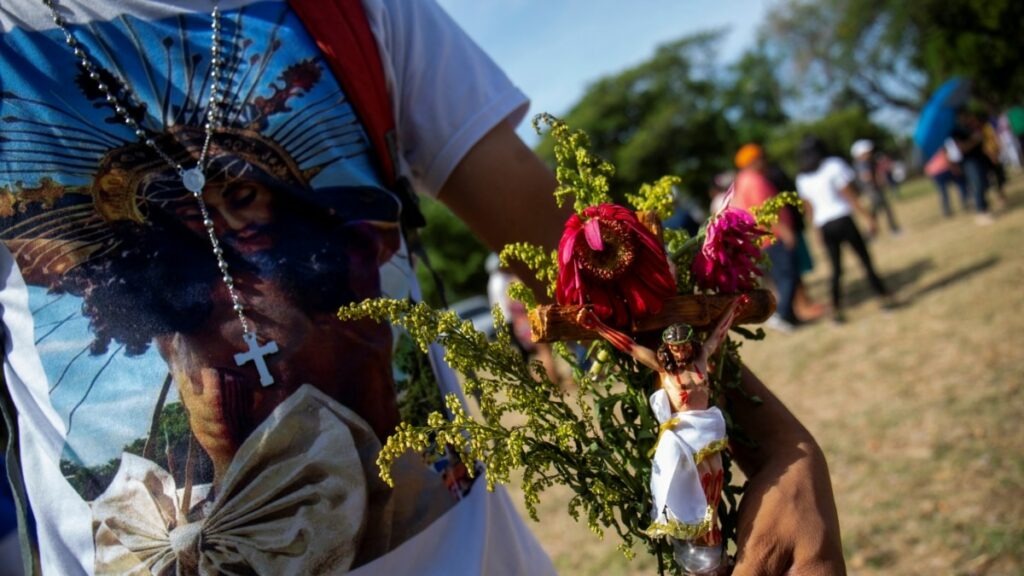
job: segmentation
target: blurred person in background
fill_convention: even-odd
[[[492,307],[496,305],[500,308],[507,328],[511,334],[513,344],[522,355],[525,362],[532,352],[543,364],[548,378],[552,383],[561,384],[561,379],[550,345],[532,342],[529,315],[524,304],[510,297],[508,292],[510,285],[520,280],[509,269],[502,267],[497,253],[491,253],[485,261],[485,266],[489,276],[487,289],[488,299]]]
[[[794,219],[790,211],[780,211],[778,222],[770,229],[775,239],[764,249],[771,262],[770,274],[776,291],[777,309],[766,325],[784,332],[792,331],[800,323],[793,309],[796,288],[799,282],[800,276],[797,254],[797,234],[794,228]],[[775,196],[778,191],[766,175],[767,166],[762,148],[758,144],[749,143],[740,148],[734,159],[738,172],[735,182],[731,206],[748,211]]]
[[[987,198],[987,191],[989,186],[988,175],[990,168],[990,160],[984,150],[984,136],[982,130],[982,125],[977,116],[966,110],[960,110],[957,115],[957,122],[952,134],[953,139],[962,158],[961,165],[969,190],[973,199],[977,223],[983,225],[991,224],[993,220],[989,210]]]
[[[709,187],[708,193],[710,198],[709,210],[711,214],[715,214],[722,210],[726,205],[727,195],[735,180],[735,172],[728,171],[719,174],[714,177]]]
[[[795,240],[794,247],[797,271],[792,300],[792,312],[799,323],[815,321],[828,313],[828,306],[812,301],[802,279],[804,275],[812,271],[814,263],[804,235],[805,224],[799,209],[794,206],[784,206],[783,211],[788,222],[792,229]],[[760,146],[753,144],[748,147],[741,148],[733,162],[746,165],[755,157],[752,166],[760,166],[760,173],[775,188],[775,194],[787,191],[795,191],[795,183],[778,164],[771,161]],[[727,189],[735,180],[733,173],[726,173],[730,177],[725,183]],[[780,325],[774,322],[777,328],[785,330],[787,326]],[[735,198],[732,205],[736,205]]]
[[[702,223],[706,220],[707,216],[703,209],[693,197],[681,193],[676,187],[673,187],[673,195],[675,203],[675,210],[671,216],[663,222],[664,227],[670,229],[678,229],[685,230],[691,237],[696,235]]]
[[[894,198],[899,198],[901,194],[899,184],[903,179],[896,174],[902,169],[901,163],[895,162],[885,151],[880,151],[877,156],[876,161],[876,181],[879,185],[884,187],[887,193],[891,191]]]
[[[1024,162],[1024,106],[1012,106],[1001,116],[1000,129],[1004,136],[1004,138],[1008,139],[1013,143],[1009,146],[1016,152],[1017,167],[1020,167]]]
[[[994,126],[984,114],[978,113],[977,118],[982,136],[982,148],[989,163],[989,172],[995,185],[997,209],[1003,210],[1008,203],[1004,187],[1007,179],[1003,161],[1002,144]]]
[[[948,193],[948,187],[951,182],[955,184],[960,192],[961,210],[967,210],[969,204],[966,183],[955,162],[951,161],[948,149],[944,147],[938,150],[924,166],[924,173],[931,178],[939,193],[942,212],[944,217],[951,218],[953,213]]]
[[[1012,128],[1007,114],[1004,113],[999,116],[996,123],[996,129],[1000,142],[1002,151],[1002,155],[1001,159],[1004,165],[1008,165],[1011,169],[1018,170],[1021,168],[1021,153],[1018,140],[1013,133]]]
[[[798,278],[794,294],[793,305],[794,313],[800,322],[809,322],[819,319],[829,312],[829,306],[815,302],[811,299],[802,278],[813,270],[814,262],[804,234],[806,226],[803,215],[798,207],[787,205],[782,209],[789,213],[796,239],[796,252],[798,271]],[[778,193],[796,191],[795,181],[785,172],[781,166],[765,154],[762,149],[765,176],[772,184]]]
[[[798,147],[798,164],[800,172],[796,179],[797,191],[804,201],[807,218],[819,229],[832,266],[831,289],[834,321],[841,322],[845,319],[842,312],[842,279],[841,249],[844,244],[848,244],[859,258],[872,288],[882,300],[884,308],[892,306],[893,301],[887,288],[874,269],[867,246],[853,218],[855,211],[868,222],[869,232],[877,231],[877,221],[874,214],[866,210],[859,204],[854,186],[857,178],[855,171],[841,158],[828,154],[824,142],[813,136],[807,136]]]
[[[870,204],[872,216],[877,219],[879,211],[885,213],[890,230],[893,235],[899,235],[901,231],[891,206],[886,196],[886,182],[879,179],[879,172],[874,152],[874,145],[872,141],[867,139],[858,139],[851,147],[850,153],[853,160],[853,166],[856,173],[858,189],[866,196]],[[871,232],[871,236],[875,235],[876,231]]]

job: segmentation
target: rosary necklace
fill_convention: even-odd
[[[210,94],[204,126],[205,136],[199,157],[193,167],[187,169],[159,147],[156,141],[130,114],[127,104],[121,101],[108,85],[101,81],[100,66],[94,62],[80,42],[73,36],[64,18],[58,13],[55,0],[40,0],[50,11],[54,23],[64,35],[66,43],[79,60],[82,67],[121,119],[145,145],[149,147],[177,172],[185,189],[189,191],[197,202],[212,249],[235,312],[242,327],[244,341],[248,348],[246,352],[234,354],[236,365],[241,366],[249,361],[254,362],[260,377],[261,386],[273,385],[274,380],[266,364],[266,356],[278,352],[277,343],[272,340],[263,345],[259,344],[256,334],[246,314],[219,241],[215,233],[214,224],[202,195],[206,182],[207,157],[214,130],[220,126],[221,110],[224,100],[221,84],[222,79],[221,30],[220,10],[215,1],[211,16],[212,39],[210,53]],[[125,79],[121,79],[126,95],[130,95],[131,91]]]

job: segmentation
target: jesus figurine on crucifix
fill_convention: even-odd
[[[650,404],[661,427],[653,454],[651,487],[654,501],[653,521],[647,532],[654,537],[670,537],[675,539],[676,559],[687,574],[716,574],[723,569],[723,553],[717,519],[717,509],[723,486],[724,474],[720,452],[727,447],[725,422],[719,408],[709,405],[710,391],[708,382],[711,358],[719,348],[738,313],[749,301],[748,296],[739,296],[731,302],[703,344],[699,342],[693,328],[686,324],[672,324],[662,333],[662,345],[655,351],[641,345],[628,335],[605,324],[587,307],[578,312],[577,321],[583,328],[594,331],[620,350],[657,373],[660,388],[650,396]]]

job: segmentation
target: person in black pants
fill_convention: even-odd
[[[887,298],[889,294],[887,289],[874,268],[866,245],[852,217],[845,216],[828,222],[821,227],[822,236],[832,267],[831,290],[833,306],[838,320],[842,319],[840,308],[842,291],[841,286],[842,267],[841,262],[841,248],[843,243],[848,243],[860,260],[872,288],[879,295]]]
[[[872,233],[877,229],[877,219],[859,204],[854,187],[857,176],[853,169],[842,159],[828,155],[822,142],[814,137],[806,137],[798,149],[799,174],[796,181],[798,193],[805,202],[808,217],[819,229],[832,265],[831,288],[835,321],[842,321],[842,277],[841,248],[844,243],[849,244],[860,259],[872,288],[883,300],[883,306],[888,307],[893,303],[887,288],[874,269],[867,246],[852,216],[855,211],[865,218]]]

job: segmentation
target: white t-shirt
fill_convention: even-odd
[[[946,152],[949,162],[958,163],[963,160],[963,156],[955,141],[951,138],[947,138],[944,142],[943,146]]]
[[[823,161],[815,172],[799,174],[796,178],[796,185],[799,196],[811,204],[813,212],[813,223],[816,227],[820,227],[829,222],[842,217],[852,215],[853,208],[842,194],[842,190],[856,179],[856,175],[853,169],[844,161],[837,157],[830,157]]]
[[[205,197],[247,313],[261,341],[275,340],[280,350],[266,359],[275,384],[262,386],[253,363],[236,363],[241,333],[193,201],[175,171],[131,132],[84,73],[40,1],[6,0],[0,6],[0,116],[5,119],[0,182],[0,314],[5,334],[4,376],[16,413],[24,482],[34,514],[42,569],[46,574],[125,573],[137,568],[286,573],[549,574],[554,569],[503,493],[489,494],[454,455],[430,460],[408,453],[396,469],[397,487],[389,491],[378,480],[373,460],[386,433],[427,396],[439,410],[441,395],[460,391],[436,346],[420,364],[406,334],[371,323],[342,324],[333,316],[340,305],[368,297],[416,298],[418,289],[399,227],[401,204],[377,174],[365,132],[326,63],[294,13],[281,0],[221,0],[227,99],[224,127],[211,142]],[[522,119],[527,99],[432,0],[363,0],[380,51],[399,131],[400,166],[420,193],[434,196],[470,148],[501,121]],[[206,0],[125,0],[118,2],[59,0],[58,7],[114,92],[160,147],[188,169],[202,143],[209,84],[210,3]],[[433,366],[433,377],[408,370],[413,364]]]
[[[506,322],[512,321],[512,300],[508,293],[508,290],[515,280],[515,276],[503,270],[499,270],[489,275],[487,288],[488,298],[491,306],[498,305]]]

